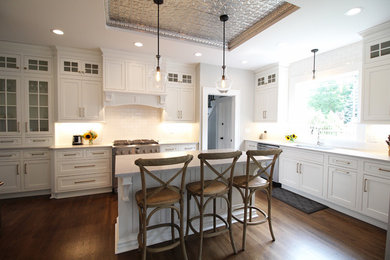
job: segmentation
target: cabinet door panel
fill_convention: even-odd
[[[390,180],[388,179],[380,178],[368,175],[364,175],[363,200],[363,204],[362,208],[364,213],[381,221],[386,222],[388,221],[389,202],[390,190]]]
[[[20,180],[21,182],[20,173],[20,163],[16,161],[12,161],[8,162],[4,162],[0,163],[0,177],[4,184],[0,189],[0,193],[4,193],[17,192],[21,190]]]
[[[125,78],[125,64],[121,60],[107,59],[104,62],[104,90],[113,91],[125,91],[126,89]]]
[[[179,102],[178,104],[179,96],[179,89],[175,87],[167,87],[166,105],[165,112],[165,120],[170,121],[175,121],[179,119],[179,114],[178,110]]]
[[[181,93],[179,101],[180,103],[180,118],[181,120],[190,121],[194,121],[195,117],[194,113],[195,109],[194,98],[194,92],[193,88],[189,88],[191,89],[181,89]]]
[[[9,76],[9,77],[0,76],[0,135],[21,135],[20,125],[21,109],[22,105],[20,101],[20,81],[18,77]]]
[[[299,166],[299,171],[301,175],[301,189],[306,192],[317,196],[322,196],[323,192],[323,167],[324,166],[306,162],[301,162]]]
[[[126,88],[128,91],[135,92],[145,92],[146,87],[145,80],[145,65],[142,64],[126,63]]]
[[[71,79],[61,79],[60,84],[61,84],[60,89],[60,94],[58,98],[59,100],[59,120],[72,120],[80,118],[80,101],[81,81],[76,79],[77,80]]]
[[[356,192],[357,176],[356,172],[352,172],[348,170],[329,167],[328,178],[328,199],[340,205],[353,209],[356,207]]]
[[[25,161],[24,164],[24,186],[25,190],[36,190],[49,189],[50,187],[50,161],[48,160],[39,160],[35,161]]]
[[[82,99],[82,116],[84,119],[93,120],[99,120],[102,107],[102,92],[101,83],[97,81],[83,81],[82,86],[82,95],[81,93]]]
[[[298,173],[298,161],[292,159],[286,158],[281,158],[280,161],[280,171],[281,169],[280,175],[281,183],[294,188],[298,188],[299,184],[299,177],[300,177]]]

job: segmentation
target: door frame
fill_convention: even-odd
[[[202,88],[201,109],[201,123],[200,132],[201,130],[200,139],[200,146],[201,150],[207,150],[208,140],[208,95],[223,96],[229,96],[233,97],[232,103],[233,107],[232,112],[232,119],[234,127],[232,130],[233,142],[233,149],[240,149],[240,137],[239,139],[240,133],[240,90],[230,90],[226,93],[220,93],[216,88],[204,87]]]

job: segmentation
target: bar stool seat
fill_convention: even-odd
[[[209,196],[219,194],[224,194],[228,191],[229,187],[225,184],[221,182],[217,181],[218,182],[208,181],[204,181],[205,185],[204,192],[204,196],[208,197]],[[196,182],[195,182],[187,184],[186,188],[189,192],[198,196],[200,196],[201,192],[202,192],[201,188],[201,184],[202,185],[200,181]]]
[[[266,180],[258,176],[253,179],[249,181],[248,186],[249,189],[257,188],[255,189],[265,188],[269,186],[269,182]],[[246,175],[242,175],[240,176],[234,176],[233,179],[233,186],[239,188],[243,188],[243,189],[247,187],[246,185],[247,177]]]
[[[151,207],[162,204],[162,203],[171,204],[179,202],[181,197],[179,192],[176,192],[167,188],[161,189],[163,190],[157,191],[159,187],[154,187],[156,188],[150,188],[146,189],[146,201],[147,205],[151,206]],[[142,190],[138,190],[135,195],[137,203],[138,204],[142,204],[144,200],[144,198]],[[176,187],[179,191],[179,188],[175,186],[172,187]],[[155,193],[153,192],[158,191]]]

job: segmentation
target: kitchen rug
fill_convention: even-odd
[[[289,205],[308,214],[309,214],[328,208],[328,207],[324,205],[289,191],[282,188],[277,187],[272,189],[272,196],[277,199],[284,202]]]

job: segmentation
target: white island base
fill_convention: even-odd
[[[139,219],[138,210],[135,199],[135,193],[141,189],[141,179],[138,166],[134,166],[134,161],[139,158],[163,158],[192,154],[194,158],[187,168],[186,183],[198,181],[200,176],[200,162],[197,157],[199,151],[193,151],[189,152],[174,152],[134,155],[121,155],[116,157],[116,175],[118,179],[118,216],[115,228],[115,253],[117,254],[139,248],[137,237],[138,233]],[[148,231],[148,245],[159,243],[171,239],[171,234],[170,227],[166,227]],[[170,210],[164,209],[155,214],[150,221],[150,225],[161,223],[170,222]],[[240,175],[245,174],[246,162],[245,152],[236,163],[235,174]],[[242,206],[242,201],[241,197],[237,191],[233,189],[233,209]],[[226,216],[226,202],[218,198],[216,207],[221,216]],[[158,172],[160,178],[164,180],[163,175],[170,176],[168,173],[174,171],[175,168],[161,167],[154,172]],[[190,211],[192,216],[199,213],[196,209],[195,203],[192,198],[190,203],[191,207]],[[217,165],[222,169],[228,168],[229,162],[219,160]],[[212,218],[206,218],[204,224],[206,230],[212,226]],[[185,196],[184,200],[185,202],[184,219],[186,220],[187,205]],[[213,203],[209,203],[206,211],[211,212]],[[158,186],[156,182],[151,181],[149,187]],[[210,152],[225,152],[228,150],[215,150]],[[172,184],[179,186],[179,179],[177,182]],[[179,224],[176,214],[175,219],[177,224]],[[179,232],[175,231],[176,239]],[[211,174],[208,169],[204,172]],[[196,221],[193,226],[197,228]],[[269,158],[264,157],[264,160],[269,160]],[[222,225],[223,221],[218,224]]]

